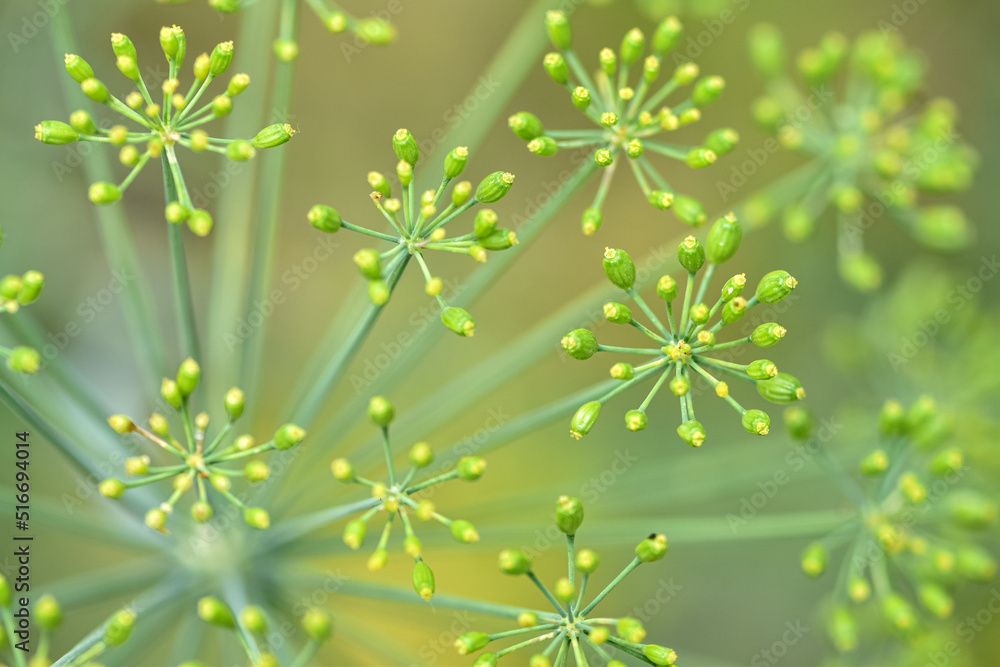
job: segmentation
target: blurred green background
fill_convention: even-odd
[[[666,172],[678,188],[702,199],[711,212],[725,212],[715,185],[767,137],[750,122],[749,105],[762,89],[747,64],[746,33],[759,20],[778,24],[794,49],[812,45],[829,29],[851,36],[897,20],[902,7],[919,6],[898,28],[909,44],[927,53],[929,95],[952,97],[960,108],[959,131],[983,156],[975,188],[960,200],[977,229],[977,244],[962,254],[933,257],[888,222],[867,232],[865,244],[886,265],[886,285],[872,296],[858,295],[836,277],[833,228],[828,218],[811,241],[792,246],[774,225],[748,235],[733,265],[753,280],[775,267],[787,268],[800,282],[794,301],[778,320],[791,332],[775,354],[780,367],[801,377],[814,413],[847,424],[828,447],[850,462],[872,442],[875,411],[887,397],[910,402],[926,392],[962,415],[959,432],[975,466],[973,476],[995,494],[1000,460],[996,453],[998,291],[992,281],[898,372],[890,367],[886,354],[897,349],[999,246],[991,186],[999,176],[991,148],[998,145],[1000,4],[992,2],[747,2],[730,3],[736,19],[695,56],[703,71],[726,77],[726,95],[706,112],[704,128],[732,126],[742,134],[741,147],[708,170]],[[270,320],[254,433],[269,433],[334,315],[360,284],[351,256],[365,244],[356,236],[336,235],[336,251],[298,284],[287,278],[326,239],[305,222],[305,211],[316,202],[334,205],[348,219],[377,227],[364,175],[394,166],[389,139],[396,127],[407,127],[423,142],[440,128],[461,130],[507,83],[482,71],[532,2],[401,1],[395,45],[351,50],[350,36],[332,36],[304,9],[291,115],[286,119],[301,133],[288,145],[274,284],[288,296]],[[438,592],[537,607],[543,602],[527,581],[509,581],[495,570],[495,553],[504,546],[530,545],[549,524],[554,500],[561,492],[582,496],[589,512],[578,543],[595,545],[604,556],[603,576],[610,578],[645,533],[702,516],[717,522],[783,467],[792,445],[778,426],[767,439],[750,439],[721,401],[699,400],[699,418],[711,427],[707,446],[694,451],[676,440],[675,402],[659,396],[644,433],[622,430],[620,417],[643,393],[613,400],[590,436],[578,442],[567,437],[567,417],[489,453],[489,473],[472,488],[455,482],[434,498],[445,513],[473,520],[485,539],[461,549],[426,526],[427,558],[437,572]],[[48,281],[41,301],[17,317],[32,318],[55,337],[75,322],[81,329],[57,355],[84,380],[94,399],[112,413],[149,414],[117,299],[93,312],[84,305],[111,282],[76,148],[42,146],[31,137],[34,123],[94,106],[80,94],[64,98],[51,30],[25,27],[45,3],[16,1],[0,8],[1,53],[0,170],[4,194],[0,266],[5,274],[39,269]],[[544,354],[489,394],[458,410],[421,401],[604,279],[599,256],[605,246],[627,248],[636,258],[684,233],[672,215],[652,211],[629,176],[622,175],[608,196],[604,227],[593,238],[580,235],[578,221],[597,183],[585,185],[531,246],[520,246],[511,269],[474,305],[478,333],[471,341],[443,335],[414,369],[388,392],[401,418],[393,434],[399,450],[422,438],[442,450],[489,427],[605,378],[603,364],[567,362],[553,336]],[[627,614],[673,584],[677,592],[647,616],[648,640],[671,646],[691,665],[752,664],[795,621],[810,629],[775,665],[817,665],[832,653],[818,614],[833,580],[808,581],[797,562],[808,538],[675,540],[668,558],[635,574],[602,605],[608,615]],[[324,604],[337,620],[336,636],[316,664],[470,664],[448,646],[456,626],[503,630],[505,621],[477,620],[431,605],[403,605],[332,594]],[[156,34],[162,24],[181,24],[195,53],[238,35],[240,17],[219,17],[202,2],[166,6],[146,0],[67,2],[82,56],[118,85],[108,38],[112,31],[130,34],[144,59],[157,60]],[[500,168],[518,174],[513,192],[495,207],[502,218],[527,215],[569,160],[533,158],[502,122],[510,112],[532,110],[551,127],[578,127],[579,115],[537,64],[506,106],[485,142],[471,153],[468,179]],[[371,448],[372,429],[359,414],[356,426],[324,441],[307,440],[309,453],[284,473],[272,513],[275,519],[359,499],[354,489],[333,484],[326,467],[331,457]],[[85,521],[78,527],[36,525],[34,580],[41,589],[59,594],[57,582],[135,558],[131,551],[88,536]],[[156,307],[169,341],[174,333],[159,169],[148,168],[121,203],[156,291]],[[351,380],[386,362],[400,331],[418,332],[428,325],[422,283],[410,271],[319,421],[368,387]],[[600,46],[616,46],[627,29],[655,24],[635,3],[617,0],[582,6],[572,17],[579,53],[591,60]],[[340,521],[315,533],[329,549],[312,563],[345,575],[408,587],[410,565],[399,550],[377,576],[339,542]],[[760,514],[847,508],[847,502],[818,469],[798,472]],[[64,498],[85,482],[60,454],[39,441],[33,452],[35,502],[65,513]],[[108,654],[108,664],[166,664],[196,632],[193,599],[184,611],[160,617],[164,629],[126,658]],[[124,600],[110,583],[106,595],[90,604],[70,606],[54,646],[65,651]],[[250,221],[217,217],[214,235],[206,240],[185,236],[200,317],[219,228]],[[1000,661],[1000,633],[987,630],[948,664],[993,665]],[[995,584],[964,588],[945,633],[996,595]],[[199,655],[222,664],[242,664],[234,637],[213,631]],[[210,156],[184,156],[188,185],[209,184],[226,165]],[[110,502],[91,493],[68,520],[119,521]],[[774,180],[800,160],[782,152],[750,179],[741,196]],[[689,38],[713,32],[713,11],[702,14],[680,6]],[[459,281],[473,269],[468,258],[434,258],[436,274]],[[536,559],[541,578],[554,581],[564,564],[561,544]],[[893,664],[894,654],[876,641],[845,664]],[[268,81],[256,78],[238,105],[263,105]],[[271,34],[253,43],[236,42],[235,72],[252,49],[270,49]],[[615,523],[644,521],[650,527],[632,536],[615,533]],[[5,435],[24,422],[0,406]],[[44,374],[23,382],[45,392],[57,382]],[[625,452],[635,460],[624,474],[607,474]],[[350,8],[360,17],[387,4],[354,2]],[[596,299],[578,320],[585,325],[604,301]],[[295,601],[303,594],[289,574],[288,595]],[[212,378],[220,392],[234,380]],[[450,145],[427,160],[435,165]]]

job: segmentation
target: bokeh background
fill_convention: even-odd
[[[746,32],[759,20],[778,24],[794,49],[811,45],[832,28],[851,36],[889,24],[929,58],[928,92],[958,102],[961,135],[982,154],[975,188],[959,199],[976,227],[977,243],[965,253],[932,256],[888,222],[867,232],[865,244],[886,265],[886,285],[870,296],[852,291],[836,277],[834,232],[828,220],[808,243],[791,245],[774,225],[747,235],[736,261],[752,281],[775,266],[789,270],[801,283],[780,322],[791,332],[775,353],[780,366],[802,378],[815,414],[846,424],[827,448],[849,462],[873,440],[876,408],[888,397],[910,402],[927,392],[960,416],[959,434],[975,465],[970,478],[995,494],[1000,458],[996,452],[998,289],[990,280],[959,310],[947,302],[949,290],[968,281],[998,247],[994,193],[1000,81],[1000,4],[969,0],[711,3],[707,8],[686,0],[678,10],[692,38],[711,29],[721,7],[737,17],[694,56],[703,70],[726,77],[726,95],[706,113],[705,127],[733,126],[743,135],[740,149],[706,171],[675,168],[670,179],[716,212],[726,211],[716,185],[767,136],[753,126],[748,108],[761,89],[746,56]],[[675,402],[659,396],[646,431],[634,435],[621,428],[621,416],[641,395],[613,400],[590,436],[578,442],[567,437],[567,416],[489,452],[489,473],[473,487],[454,483],[434,497],[440,507],[476,522],[484,541],[461,549],[428,527],[422,532],[441,592],[537,608],[543,602],[527,581],[505,579],[495,568],[495,553],[504,546],[532,545],[549,528],[555,497],[565,492],[585,498],[588,514],[578,542],[601,550],[609,579],[646,532],[663,531],[673,542],[667,559],[630,577],[603,605],[609,616],[647,605],[649,640],[674,647],[687,665],[819,664],[832,654],[820,616],[833,579],[807,580],[797,562],[808,537],[737,539],[718,523],[787,463],[792,444],[778,426],[767,439],[751,439],[725,406],[699,400],[699,418],[711,427],[707,446],[694,451],[676,440]],[[536,2],[401,1],[394,46],[353,48],[350,37],[331,35],[304,9],[289,122],[301,133],[289,145],[276,244],[275,285],[288,297],[270,318],[253,433],[271,432],[332,320],[346,332],[361,284],[350,258],[364,242],[345,233],[334,237],[338,247],[293,289],[285,274],[303,263],[324,239],[304,219],[313,203],[335,205],[346,219],[376,225],[364,176],[371,169],[392,171],[391,132],[406,126],[423,142],[437,130],[471,128],[479,112],[498,103],[505,107],[468,164],[469,179],[499,168],[517,173],[514,191],[495,207],[503,218],[529,215],[568,160],[534,158],[504,125],[508,113],[531,109],[553,127],[577,127],[579,116],[537,63],[523,83],[493,79],[485,68],[526,11],[535,11],[534,30],[544,30]],[[55,356],[83,382],[91,399],[111,412],[145,415],[152,409],[130,347],[118,298],[92,313],[85,305],[112,281],[74,147],[44,147],[31,137],[34,123],[95,106],[78,93],[65,97],[59,46],[47,25],[31,31],[25,22],[49,5],[71,14],[79,51],[109,80],[119,83],[107,37],[113,30],[129,34],[146,60],[158,60],[156,35],[163,24],[183,25],[194,53],[240,34],[240,17],[219,17],[201,1],[169,6],[141,0],[15,1],[0,7],[0,87],[3,273],[42,270],[48,279],[42,300],[21,314],[55,337],[75,322],[81,329]],[[601,250],[612,245],[642,256],[684,232],[672,215],[652,211],[628,175],[620,176],[608,197],[605,226],[593,238],[580,235],[578,220],[597,183],[583,187],[532,245],[516,247],[517,259],[474,306],[478,334],[468,341],[444,334],[386,392],[397,404],[396,446],[424,439],[443,451],[469,438],[489,444],[492,426],[604,379],[603,364],[567,362],[554,338],[518,338],[589,290],[602,285]],[[35,439],[33,503],[53,521],[37,519],[33,578],[40,591],[59,593],[99,573],[108,579],[102,596],[66,606],[66,620],[53,642],[58,656],[135,593],[118,586],[108,568],[148,568],[151,581],[161,565],[92,533],[91,522],[128,522],[54,447]],[[392,603],[332,592],[321,600],[337,621],[336,635],[315,664],[469,664],[449,647],[456,629],[502,629],[507,622],[473,617],[430,605]],[[307,452],[279,480],[271,516],[279,519],[361,498],[354,488],[338,486],[325,470],[332,456],[372,451],[373,430],[361,414],[323,439],[307,439]],[[201,629],[193,611],[197,592],[178,588],[179,605],[148,616],[158,626],[146,641],[107,655],[108,664],[157,665],[196,655],[215,664],[244,664],[234,635]],[[421,280],[409,271],[368,342],[318,419],[321,424],[370,388],[371,366],[385,366],[400,332],[419,332],[428,325]],[[121,203],[154,286],[154,303],[176,365],[161,181],[157,168],[148,168]],[[314,592],[294,578],[309,565],[347,577],[409,587],[410,565],[399,550],[377,576],[339,542],[340,521],[311,535],[308,560],[272,564],[291,601]],[[590,59],[635,25],[651,31],[650,4],[616,0],[582,5],[572,17],[579,53]],[[761,516],[848,508],[847,502],[816,466],[805,467],[761,512]],[[193,285],[203,321],[222,227],[250,222],[217,216],[217,229],[207,241],[185,235]],[[460,400],[478,380],[465,373],[503,348],[512,357],[494,360],[493,373],[529,353],[534,359],[476,401]],[[955,317],[895,371],[887,360],[941,306]],[[948,664],[993,665],[1000,659],[1000,632],[985,630]],[[954,617],[939,626],[946,634],[997,596],[995,584],[964,588]],[[740,196],[773,181],[799,160],[781,152],[750,178]],[[209,155],[184,161],[189,184],[208,184],[226,166]],[[894,664],[892,645],[876,638],[843,664]],[[797,621],[809,629],[776,663],[758,660]],[[473,268],[468,258],[434,258],[437,274],[460,282]],[[552,582],[564,566],[561,544],[537,557],[539,575]],[[261,108],[267,98],[267,77],[251,71],[255,83],[237,104]],[[58,393],[59,378],[44,374],[14,383],[26,392]],[[270,33],[237,45],[234,72],[253,50],[270,50]],[[24,420],[0,405],[4,439]],[[578,325],[590,321],[604,299],[598,297],[579,311]],[[384,9],[385,3],[353,2],[357,16]],[[623,454],[635,459],[621,475],[610,471]],[[215,377],[211,405],[232,380]],[[238,553],[231,553],[232,570],[252,572]],[[443,146],[426,160],[435,165],[452,146]],[[259,0],[246,11],[269,11],[270,0]],[[516,89],[504,105],[492,91]],[[61,419],[73,423],[74,412],[60,408]],[[506,349],[516,339],[531,350]],[[985,537],[996,554],[996,532]]]

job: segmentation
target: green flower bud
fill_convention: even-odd
[[[257,483],[265,481],[270,477],[271,470],[267,463],[258,460],[248,461],[244,468],[244,475],[250,483]]]
[[[485,647],[490,642],[489,637],[486,633],[480,632],[468,632],[459,636],[454,645],[456,649],[460,654],[464,655],[475,652]]]
[[[951,447],[936,454],[929,464],[930,469],[935,475],[942,476],[949,475],[958,471],[964,466],[964,456],[962,450],[956,447]]]
[[[793,291],[798,282],[786,271],[779,270],[770,272],[763,277],[759,283],[755,295],[758,301],[762,303],[776,303],[784,299]]]
[[[479,239],[479,243],[484,249],[492,251],[500,251],[508,249],[512,247],[518,243],[517,235],[514,231],[507,229],[496,229],[490,234]]]
[[[634,378],[634,369],[632,365],[620,362],[613,365],[610,371],[610,374],[612,378],[620,380],[628,380]]]
[[[646,563],[660,560],[666,555],[668,548],[667,538],[662,534],[653,534],[641,541],[635,550],[636,556],[641,562]]]
[[[772,346],[782,339],[786,333],[786,329],[775,323],[764,323],[755,328],[751,335],[751,342],[758,346],[763,348]]]
[[[576,329],[567,334],[562,338],[561,343],[564,350],[572,357],[579,360],[590,359],[598,350],[598,344],[596,338],[593,333],[585,329]]]
[[[696,227],[703,225],[707,219],[707,215],[702,204],[698,201],[689,197],[679,196],[674,198],[672,208],[677,218],[687,224]]]
[[[918,618],[915,611],[910,603],[903,597],[897,593],[892,593],[883,599],[882,607],[883,615],[890,624],[898,630],[904,632],[908,632],[916,629]]]
[[[862,252],[849,255],[842,259],[837,266],[843,280],[860,291],[867,292],[874,290],[881,285],[883,276],[881,267],[872,255]]]
[[[819,543],[814,543],[809,545],[803,553],[801,560],[801,566],[803,571],[810,577],[818,577],[825,571],[827,564],[827,553],[825,547]]]
[[[586,235],[592,235],[602,226],[603,220],[603,216],[601,210],[594,207],[590,207],[585,210],[582,216],[581,223],[582,232]]]
[[[509,117],[508,122],[509,127],[516,135],[525,140],[529,141],[544,134],[544,128],[539,118],[529,112],[523,111],[515,114]]]
[[[244,518],[246,523],[255,529],[262,530],[269,528],[270,524],[270,520],[268,512],[262,508],[258,507],[250,507],[244,513]]]
[[[680,425],[676,431],[683,441],[693,447],[700,447],[704,442],[706,438],[706,432],[702,424],[696,420],[688,420]]]
[[[617,65],[617,58],[613,50],[609,48],[604,48],[599,53],[599,63],[604,73],[608,78],[609,80],[614,76]]]
[[[562,577],[556,581],[553,591],[555,597],[564,603],[568,603],[574,596],[575,592],[575,588],[572,582],[571,583],[567,577]]]
[[[114,431],[120,434],[125,434],[134,431],[136,428],[131,419],[124,415],[113,415],[108,418],[108,423]]]
[[[211,75],[216,77],[222,75],[229,67],[233,59],[234,45],[232,41],[220,43],[213,49],[210,58],[210,65],[209,70]]]
[[[725,80],[719,76],[709,76],[701,79],[696,83],[692,91],[692,101],[696,107],[703,107],[717,100],[721,95],[725,87]]]
[[[121,610],[114,614],[105,628],[103,641],[109,646],[113,647],[122,645],[130,636],[134,628],[136,620],[136,613],[129,609]]]
[[[361,249],[353,256],[353,260],[358,267],[362,275],[369,280],[376,280],[382,277],[381,264],[381,257],[377,250],[371,249]]]
[[[925,583],[920,586],[918,590],[918,596],[921,604],[938,618],[945,619],[949,617],[954,609],[954,600],[943,588],[936,584],[932,583]]]
[[[7,360],[7,366],[13,371],[26,374],[34,374],[39,370],[41,363],[40,355],[35,349],[24,346],[17,346],[11,350]]]
[[[468,158],[468,148],[464,146],[460,146],[453,149],[446,157],[444,163],[444,177],[450,180],[456,178],[463,172]]]
[[[603,305],[603,314],[608,321],[617,324],[628,324],[632,319],[631,310],[624,304],[614,302],[610,302]]]
[[[341,458],[336,458],[331,463],[331,468],[333,476],[338,480],[345,483],[353,481],[355,478],[354,470],[352,465],[347,459]]]
[[[279,146],[289,141],[296,132],[288,123],[284,124],[273,124],[261,130],[254,138],[251,143],[254,148],[264,149]]]
[[[326,641],[332,636],[333,632],[332,621],[328,614],[319,610],[312,609],[308,611],[303,615],[301,623],[304,630],[311,640],[321,643]]]
[[[625,420],[627,430],[634,432],[637,432],[645,429],[648,424],[648,419],[646,413],[641,410],[631,410],[626,413]]]
[[[191,212],[187,219],[187,223],[190,230],[197,235],[201,237],[207,236],[211,231],[214,225],[214,221],[210,213],[203,209],[196,209]]]
[[[876,449],[865,456],[860,463],[859,467],[862,474],[866,476],[872,477],[880,475],[888,469],[889,465],[889,460],[885,451],[880,449]]]
[[[681,23],[675,16],[671,16],[661,21],[657,27],[652,40],[652,48],[655,53],[662,54],[672,51],[676,47],[680,40],[683,30]]]
[[[997,504],[985,496],[975,491],[969,490],[959,490],[950,494],[948,498],[948,508],[953,520],[961,526],[968,529],[978,530],[987,528],[996,522],[998,509]]]
[[[836,607],[833,612],[828,624],[828,633],[836,648],[840,652],[849,652],[855,650],[858,644],[858,629],[856,620],[847,607]]]
[[[300,443],[306,435],[306,431],[293,423],[286,423],[279,428],[275,433],[273,439],[275,448],[282,451],[288,450],[294,447]]]
[[[805,398],[805,392],[799,380],[790,374],[784,373],[778,373],[772,378],[755,382],[759,393],[765,399],[775,403],[790,403]]]
[[[244,393],[238,387],[233,387],[226,393],[224,401],[226,411],[231,421],[235,421],[243,414],[245,406]]]
[[[81,134],[97,134],[97,129],[90,114],[83,110],[76,110],[70,116],[70,125]]]
[[[641,622],[634,618],[628,617],[618,619],[616,630],[619,636],[624,639],[631,642],[636,643],[642,642],[646,635],[646,631]]]
[[[639,139],[631,139],[626,146],[626,153],[629,158],[633,159],[637,159],[642,156],[644,149],[643,142]]]
[[[721,314],[721,319],[724,325],[731,324],[741,319],[746,314],[747,301],[741,297],[736,297],[724,304]]]
[[[466,481],[475,481],[482,477],[488,462],[481,458],[473,456],[464,456],[460,458],[456,467],[459,479]]]
[[[197,362],[193,359],[189,357],[180,364],[176,378],[177,387],[181,395],[186,398],[192,394],[198,385],[200,378],[200,368]]]
[[[214,117],[219,118],[226,116],[232,111],[233,103],[231,98],[226,95],[219,95],[214,98],[212,104],[212,112]]]
[[[635,282],[636,276],[636,271],[635,266],[630,256],[623,250],[610,248],[606,248],[604,254],[603,265],[608,279],[616,286],[624,290],[628,290],[632,288]]]
[[[672,649],[652,644],[647,644],[642,649],[644,654],[654,665],[663,666],[670,666],[674,665],[678,657],[676,652]]]
[[[967,545],[959,548],[957,554],[957,570],[964,578],[976,581],[988,581],[993,579],[997,570],[997,562],[989,552],[975,545]]]
[[[418,595],[429,602],[435,591],[435,582],[434,575],[431,569],[423,560],[418,558],[415,563],[412,576],[412,580],[414,588]]]
[[[62,616],[61,607],[53,596],[47,594],[40,597],[34,608],[35,619],[42,628],[46,630],[52,630],[61,624],[62,620]]]
[[[632,28],[624,37],[620,47],[620,55],[622,62],[626,65],[630,65],[636,62],[641,57],[645,47],[645,38],[641,30],[637,28]]]
[[[613,156],[610,150],[601,148],[594,153],[594,159],[596,164],[601,167],[609,167],[613,162]]]
[[[553,81],[561,85],[565,85],[569,79],[569,69],[565,60],[561,54],[553,52],[546,55],[543,59],[543,66]]]
[[[672,393],[679,397],[686,395],[690,390],[691,386],[690,381],[686,376],[676,375],[671,380],[669,384]]]
[[[353,550],[358,550],[363,543],[366,535],[366,523],[359,519],[349,522],[345,527],[342,536],[344,543]]]
[[[481,209],[477,214],[474,220],[474,232],[478,239],[482,239],[491,236],[496,229],[498,218],[495,212],[491,209]]]
[[[704,246],[693,236],[688,235],[678,247],[678,258],[680,265],[690,273],[695,273],[704,265],[706,258],[706,252]]]
[[[763,77],[768,78],[776,76],[786,67],[786,57],[784,40],[779,30],[770,24],[759,24],[752,29],[749,36],[751,56],[754,66]]]
[[[565,12],[561,11],[547,11],[545,20],[546,28],[549,37],[554,46],[561,50],[566,50],[572,47],[572,32],[570,24]]]
[[[556,506],[556,524],[559,530],[568,535],[574,535],[582,523],[584,516],[584,508],[582,502],[577,498],[564,495],[558,498]]]
[[[496,667],[498,660],[497,654],[490,652],[486,652],[477,657],[473,664],[473,667]]]
[[[221,627],[231,628],[235,628],[235,621],[231,611],[222,601],[215,597],[211,596],[204,596],[198,602],[197,607],[197,611],[200,618],[207,623]]]
[[[522,551],[513,549],[506,549],[500,552],[498,559],[498,563],[500,570],[506,574],[513,575],[517,575],[524,574],[531,570],[532,564],[530,557]]]
[[[213,512],[212,506],[208,502],[199,500],[193,503],[190,511],[193,520],[199,523],[204,523],[211,519]]]
[[[394,133],[392,141],[393,149],[398,159],[407,163],[412,166],[416,165],[419,158],[419,147],[415,138],[407,129],[401,128]]]
[[[463,520],[454,520],[450,525],[450,530],[454,538],[458,541],[464,543],[469,543],[479,541],[479,535],[475,528],[470,522]]]
[[[102,481],[99,485],[99,491],[103,496],[114,499],[120,498],[126,492],[126,485],[117,479],[110,478]]]
[[[106,182],[95,182],[90,187],[88,191],[88,196],[91,202],[97,205],[107,205],[115,202],[121,199],[122,193],[118,186],[114,184]]]
[[[342,223],[342,219],[339,213],[334,209],[328,206],[322,205],[315,205],[309,211],[307,215],[307,219],[315,228],[328,233],[336,233],[341,227]]]
[[[43,143],[51,145],[63,145],[75,142],[79,140],[79,132],[70,125],[59,121],[44,121],[35,126],[35,138]]]
[[[577,86],[571,93],[571,99],[574,106],[580,110],[586,110],[592,102],[592,96],[589,90],[581,86]]]
[[[227,85],[226,96],[233,97],[237,96],[246,90],[250,83],[250,78],[248,74],[240,73],[233,76]]]
[[[368,408],[368,418],[376,425],[383,428],[388,427],[394,418],[394,406],[389,400],[382,396],[375,396],[370,400]]]
[[[135,58],[127,56],[119,56],[116,62],[116,66],[125,77],[133,81],[137,81],[141,77]]]
[[[582,405],[575,414],[571,421],[571,436],[578,439],[589,433],[596,421],[599,415],[601,407],[601,403],[597,401],[592,401]]]
[[[175,381],[164,378],[161,384],[161,395],[168,404],[179,410],[183,402],[183,397]]]
[[[85,81],[94,77],[94,72],[91,66],[82,58],[74,54],[65,54],[65,67],[67,71],[76,82],[81,84]]]
[[[515,176],[508,172],[501,172],[497,171],[489,175],[482,180],[476,190],[475,195],[475,199],[482,203],[494,203],[504,197],[511,188],[514,181]]]
[[[721,157],[731,152],[735,149],[739,141],[739,135],[734,129],[728,128],[721,128],[714,131],[707,136],[704,142],[705,147],[713,152],[717,157]]]
[[[209,55],[205,53],[203,53],[196,57],[193,66],[193,71],[195,78],[199,81],[204,81],[210,73],[211,65],[211,59]]]
[[[960,208],[953,206],[926,207],[919,211],[916,217],[916,225],[913,230],[915,238],[924,245],[932,249],[942,251],[956,251],[968,246],[973,236],[973,229]]]
[[[472,337],[475,331],[475,322],[467,311],[461,308],[453,307],[448,307],[442,310],[441,318],[445,326],[461,336]]]
[[[765,435],[769,432],[770,422],[769,416],[761,410],[752,409],[744,412],[741,419],[744,429],[753,434],[761,435]]]
[[[904,409],[899,401],[891,399],[884,403],[880,411],[879,422],[881,433],[888,435],[897,435],[906,431],[906,414]]]
[[[657,296],[662,300],[669,303],[678,296],[678,283],[669,275],[664,275],[659,278],[656,286]]]
[[[152,508],[146,514],[144,519],[146,526],[163,534],[167,534],[168,532],[165,527],[167,519],[167,515],[164,510],[157,508]]]
[[[394,26],[383,19],[377,18],[370,18],[359,20],[354,32],[365,41],[372,44],[381,45],[386,45],[391,43],[396,39],[397,32]]]
[[[559,148],[556,140],[545,136],[539,136],[529,141],[527,147],[529,151],[536,155],[543,156],[553,156],[558,152]]]
[[[425,468],[433,462],[434,458],[433,452],[427,442],[417,442],[411,448],[409,454],[409,458],[413,466],[419,469]],[[343,481],[350,481],[353,477],[353,469],[350,469],[346,479],[337,476],[337,471],[334,469],[334,476]],[[342,461],[349,466],[351,465],[344,459],[339,459],[336,461]]]
[[[452,204],[457,207],[466,203],[469,199],[472,193],[472,187],[470,181],[463,181],[458,183],[453,187],[452,196]]]
[[[236,140],[226,146],[226,157],[232,161],[241,162],[248,161],[254,157],[256,152],[253,146],[249,141],[241,140]]]
[[[709,232],[706,242],[706,255],[707,261],[713,264],[720,264],[727,261],[733,257],[739,248],[742,237],[742,228],[734,214],[731,213],[715,222]]]
[[[247,630],[256,635],[264,635],[267,631],[267,619],[263,609],[254,605],[250,605],[243,608],[240,614],[241,622]]]
[[[792,438],[798,440],[807,440],[811,435],[813,430],[814,422],[813,417],[810,411],[804,408],[794,406],[785,409],[784,418],[786,429]]]
[[[368,295],[372,304],[379,306],[386,304],[391,296],[391,291],[388,285],[384,280],[378,279],[369,282],[368,287]]]

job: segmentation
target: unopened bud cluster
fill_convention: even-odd
[[[45,282],[43,274],[34,270],[30,270],[21,275],[9,274],[0,279],[0,313],[14,314],[22,307],[30,304],[37,300],[41,292]],[[37,372],[41,364],[41,358],[39,353],[36,349],[26,346],[16,346],[9,348],[0,345],[0,357],[6,358],[6,364],[9,369],[18,373],[31,374]]]

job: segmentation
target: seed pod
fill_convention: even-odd
[[[232,41],[229,41],[220,43],[214,48],[210,57],[209,73],[214,77],[222,75],[229,67],[233,59],[234,46]]]
[[[475,199],[482,203],[493,203],[503,198],[511,188],[514,181],[514,175],[508,172],[501,172],[497,171],[489,175],[481,181],[475,192]]]
[[[746,274],[737,274],[726,282],[721,291],[720,298],[727,302],[733,300],[742,293],[746,283]]]
[[[531,558],[522,551],[514,549],[506,549],[500,552],[498,559],[498,564],[501,571],[510,575],[517,575],[524,574],[531,570],[532,564]]]
[[[293,423],[286,423],[279,428],[274,435],[273,439],[275,448],[282,451],[288,450],[301,443],[306,435],[306,431],[300,427]]]
[[[773,378],[765,380],[759,380],[756,384],[758,391],[763,398],[775,403],[790,403],[805,398],[805,392],[799,380],[790,374],[784,373],[777,373]]]
[[[630,256],[623,250],[610,248],[606,248],[604,254],[603,265],[608,279],[616,286],[624,290],[628,290],[632,288],[635,282],[636,276],[636,271],[635,266]]]
[[[35,126],[35,138],[43,143],[50,145],[64,145],[78,141],[80,136],[79,132],[70,125],[59,121],[44,121]]]
[[[407,129],[401,128],[394,133],[392,141],[393,149],[398,159],[407,162],[410,166],[415,166],[419,158],[419,147],[415,138]]]
[[[435,581],[433,572],[430,568],[423,560],[418,558],[414,566],[412,578],[414,589],[420,597],[429,601],[435,592]]]
[[[602,403],[596,401],[592,401],[582,405],[575,414],[571,421],[571,436],[578,439],[588,434],[591,430],[599,415]]]
[[[336,233],[341,227],[342,223],[342,219],[338,211],[328,206],[319,204],[312,207],[307,214],[307,218],[311,225],[321,231],[329,233]]]
[[[654,665],[661,666],[667,666],[674,665],[678,657],[676,652],[672,649],[653,644],[647,644],[642,649],[644,654]]]
[[[603,314],[608,321],[617,324],[628,324],[632,319],[631,310],[624,304],[613,302],[609,302],[603,305]]]
[[[598,350],[598,343],[593,333],[588,330],[580,328],[572,331],[565,335],[561,340],[561,344],[564,350],[572,357],[579,360],[586,360],[593,356]]]
[[[671,51],[676,47],[680,40],[683,30],[682,23],[674,16],[670,16],[659,23],[652,39],[652,48],[655,54],[663,54]]]
[[[782,339],[786,333],[786,329],[775,323],[764,323],[755,328],[751,335],[751,342],[760,347],[764,348],[772,346]]]
[[[648,419],[646,413],[641,410],[631,410],[626,413],[625,420],[627,430],[634,432],[637,432],[645,429],[648,424]]]
[[[251,142],[253,147],[263,149],[279,146],[289,141],[296,131],[288,123],[282,124],[273,124],[261,130]]]
[[[759,283],[755,295],[758,302],[770,304],[779,302],[788,296],[794,289],[797,285],[797,281],[786,271],[779,270],[770,272],[763,277]]]
[[[481,478],[484,473],[487,463],[483,458],[472,456],[464,456],[459,459],[456,468],[459,479],[466,481],[475,481]]]
[[[768,435],[770,424],[769,416],[761,410],[752,409],[744,412],[741,419],[744,429],[753,434],[762,435]]]
[[[720,264],[727,261],[733,257],[739,248],[742,237],[742,227],[732,212],[715,222],[709,232],[706,242],[706,255],[707,261],[713,264]]]
[[[569,69],[565,60],[561,54],[553,52],[546,55],[543,59],[543,66],[553,81],[561,85],[565,85],[569,79]]]
[[[564,495],[558,498],[556,505],[556,524],[559,530],[568,535],[574,535],[582,523],[584,516],[584,508],[582,502],[577,498]]]
[[[788,407],[784,413],[784,418],[786,429],[792,438],[798,440],[803,441],[807,439],[811,436],[813,429],[813,417],[810,411],[804,408],[798,407]]]
[[[459,176],[465,168],[469,153],[467,147],[463,146],[455,147],[446,157],[444,164],[444,174],[447,179],[453,179]]]
[[[801,567],[806,574],[811,577],[818,577],[825,571],[827,564],[827,552],[823,545],[819,543],[813,543],[807,547],[802,556],[801,563]]]
[[[455,307],[448,307],[442,310],[441,318],[443,323],[450,329],[461,336],[472,337],[475,331],[475,322],[467,311],[463,309]]]
[[[682,267],[692,274],[698,271],[705,264],[706,254],[704,246],[693,236],[688,235],[678,247],[678,260]]]

